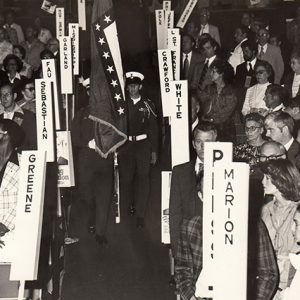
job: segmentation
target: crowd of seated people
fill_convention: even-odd
[[[201,241],[202,227],[202,181],[199,177],[203,176],[204,142],[220,141],[233,142],[233,161],[247,162],[251,167],[250,180],[250,197],[256,197],[257,218],[249,221],[255,225],[252,234],[259,242],[249,251],[258,264],[258,268],[253,271],[253,276],[260,276],[261,269],[266,264],[267,274],[256,286],[251,299],[280,299],[291,283],[295,272],[288,257],[289,252],[298,253],[300,238],[299,232],[300,168],[300,50],[299,46],[300,8],[296,11],[297,15],[294,21],[287,26],[287,36],[283,38],[275,34],[265,21],[251,13],[241,14],[241,22],[233,25],[232,40],[235,44],[231,53],[222,48],[222,24],[211,24],[209,8],[201,8],[197,15],[190,18],[181,33],[181,78],[188,81],[190,99],[197,101],[189,104],[197,110],[192,119],[198,122],[191,135],[191,144],[197,155],[187,164],[175,167],[171,184],[170,215],[171,249],[175,258],[176,280],[178,290],[184,300],[195,299],[195,284],[202,267],[200,260],[186,262],[183,253],[202,255]],[[24,132],[24,138],[18,150],[36,149],[35,101],[34,80],[43,76],[41,63],[42,59],[53,58],[59,63],[59,41],[51,33],[49,29],[43,27],[39,17],[23,31],[22,27],[15,22],[15,16],[10,10],[5,16],[0,13],[0,119],[9,119],[19,124]],[[187,244],[191,235],[196,235],[197,249]],[[268,289],[260,288],[265,284],[263,280],[268,281]],[[260,256],[261,252],[267,253],[265,259]],[[261,194],[254,191],[254,187],[261,190]]]

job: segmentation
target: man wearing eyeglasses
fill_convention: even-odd
[[[273,159],[285,159],[287,158],[286,153],[286,151],[283,145],[278,142],[274,141],[268,141],[263,144],[260,149],[260,153],[258,157],[259,158],[259,162],[264,162]]]
[[[264,60],[268,62],[272,65],[274,72],[275,77],[274,79],[274,83],[279,84],[283,74],[284,70],[284,64],[280,48],[276,46],[274,46],[268,43],[269,41],[270,36],[268,30],[265,28],[261,28],[258,32],[257,36],[258,38],[258,52],[257,56],[260,60]]]
[[[0,114],[0,119],[9,119],[15,122],[20,126],[21,126],[25,133],[25,137],[23,143],[19,149],[20,150],[37,150],[37,138],[36,119],[35,114],[28,110],[22,108],[15,102],[17,95],[13,90],[11,85],[7,84],[0,87],[0,100],[3,107],[3,113]]]
[[[24,82],[22,86],[21,91],[23,97],[18,103],[18,104],[22,109],[26,109],[34,113],[36,113],[36,107],[35,94],[35,90],[34,81],[29,79],[25,81]]]
[[[270,138],[273,141],[279,142],[283,145],[287,152],[287,157],[290,161],[296,165],[299,170],[300,166],[300,145],[293,137],[294,125],[294,121],[292,117],[286,112],[279,111],[277,112],[273,112],[267,115],[264,121],[265,131],[266,129],[266,136]]]

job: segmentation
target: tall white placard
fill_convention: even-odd
[[[37,130],[37,134],[38,150],[47,152],[46,158],[47,162],[52,162],[56,161],[54,148],[55,146],[54,134],[53,113],[52,97],[51,86],[52,82],[50,80],[42,79],[35,79],[36,99],[36,112]]]
[[[247,274],[248,230],[248,204],[249,182],[249,165],[245,163],[230,163],[224,164],[220,163],[216,163],[215,172],[215,187],[216,191],[215,200],[215,204],[214,235],[215,233],[214,245],[215,259],[214,264],[216,272],[214,274],[214,282],[213,299],[218,300],[230,300],[234,299],[247,300]]]
[[[163,10],[168,11],[172,10],[171,9],[171,1],[163,1]]]
[[[78,17],[79,27],[81,27],[84,32],[86,29],[86,5],[85,0],[78,0]]]
[[[46,166],[46,155],[44,151],[23,151],[20,163],[20,181],[19,186],[16,215],[15,240],[15,244],[12,263],[11,267],[10,280],[36,280],[37,278],[39,256],[40,250],[44,197]]]
[[[58,173],[58,187],[70,187],[75,185],[73,155],[70,131],[57,131],[56,134],[57,155]]]
[[[170,244],[170,238],[169,217],[169,204],[170,196],[171,180],[171,176],[172,172],[170,171],[162,171],[161,174],[162,185],[161,198],[162,196],[161,203],[161,242],[165,244]]]
[[[75,75],[79,75],[79,24],[77,23],[69,23],[69,35],[71,38],[72,52],[73,70],[73,74]]]
[[[199,0],[190,0],[187,4],[180,18],[177,23],[176,27],[183,28],[185,25],[193,10],[198,1]]]
[[[59,104],[58,90],[57,83],[56,67],[55,60],[53,59],[43,59],[42,61],[43,79],[51,80],[49,81],[53,82],[54,109],[55,113],[55,129],[60,131],[61,127],[60,121]]]
[[[64,8],[56,8],[56,37],[58,38],[65,35],[65,23]]]
[[[159,69],[160,79],[161,95],[162,103],[163,117],[167,117],[171,115],[170,108],[170,100],[171,102],[170,93],[170,83],[173,79],[172,61],[171,54],[171,50],[158,50],[158,55]]]
[[[61,82],[61,93],[64,94],[72,94],[73,92],[73,76],[72,57],[71,36],[64,36],[59,38],[60,48],[60,60]]]
[[[181,81],[174,81],[170,82],[170,87],[171,91],[170,95],[171,99],[170,105],[171,109],[171,120],[172,124],[171,129],[171,150],[172,168],[176,165],[188,162],[190,160],[189,153],[190,153],[189,148],[190,143],[189,140],[189,125],[188,102],[188,88],[186,79]]]
[[[157,43],[157,48],[158,50],[167,48],[166,47],[165,40],[165,29],[164,14],[164,10],[155,10],[156,21]]]
[[[216,179],[214,167],[215,163],[221,161],[225,163],[232,163],[232,143],[209,142],[204,145],[204,163],[203,196],[203,267],[196,284],[196,296],[206,298],[204,297],[211,298],[213,295],[213,280],[215,273],[214,262],[215,250],[214,241],[215,237],[214,232],[216,199],[215,199],[217,191],[216,190],[215,183]]]
[[[174,27],[174,11],[164,11],[165,18],[164,33],[164,40],[165,40],[164,45],[165,47],[163,48],[167,48],[168,42],[168,30]]]
[[[174,80],[180,80],[180,57],[181,37],[179,31],[179,29],[168,29],[168,49],[171,50],[172,61],[173,75]]]

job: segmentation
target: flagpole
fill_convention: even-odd
[[[116,223],[120,223],[120,201],[119,176],[118,159],[118,155],[115,151],[114,156],[114,191],[113,195],[115,207],[115,219]]]
[[[22,280],[21,279],[19,288],[18,293],[18,300],[23,300],[24,298],[24,296],[25,282],[26,281]]]
[[[68,101],[69,103],[68,99],[69,101],[68,96],[68,94],[65,94],[66,111],[66,131],[70,130],[69,129],[69,105]]]

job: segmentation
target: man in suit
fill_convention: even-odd
[[[272,45],[268,43],[270,35],[269,34],[268,30],[265,28],[261,28],[258,32],[258,52],[257,56],[260,60],[264,60],[268,62],[272,65],[274,72],[274,83],[279,84],[281,80],[282,76],[284,72],[284,64],[280,48]]]
[[[25,138],[22,145],[19,148],[19,150],[37,150],[37,137],[36,118],[34,113],[25,109],[20,108],[18,104],[15,101],[17,94],[13,92],[11,85],[7,84],[0,87],[0,99],[4,110],[2,114],[0,114],[0,119],[10,119],[17,123],[24,130],[25,134]]]
[[[267,87],[264,100],[266,104],[266,105],[269,109],[269,112],[282,111],[284,108],[284,103],[286,103],[288,99],[288,91],[283,87],[279,85],[273,84],[272,84]]]
[[[204,90],[206,86],[212,83],[210,75],[209,69],[212,63],[219,58],[217,55],[218,49],[219,51],[219,46],[217,42],[212,38],[211,37],[207,37],[202,40],[200,45],[200,49],[203,53],[205,57],[205,61],[204,59],[201,63],[198,63],[195,67],[194,73],[190,87],[194,89]]]
[[[195,46],[195,42],[194,38],[190,35],[185,33],[182,37],[182,67],[181,78],[183,79],[187,79],[189,84],[192,82],[193,74],[194,76],[195,66],[200,63],[204,60],[204,57],[199,53],[194,50]]]
[[[287,152],[287,157],[290,161],[296,165],[299,170],[300,166],[300,144],[295,140],[293,136],[294,128],[294,121],[292,117],[288,113],[280,111],[276,111],[278,112],[273,112],[269,114],[265,117],[264,124],[266,132],[266,136],[272,140],[281,143],[285,148]]]
[[[205,33],[208,33],[212,38],[216,40],[220,47],[221,45],[219,31],[218,27],[217,27],[213,25],[209,24],[210,13],[208,9],[208,8],[205,7],[200,9],[200,22],[201,28],[200,26],[199,36],[200,36]]]
[[[236,70],[235,81],[235,86],[237,90],[237,93],[239,101],[238,107],[240,112],[243,106],[247,89],[257,83],[257,80],[254,71],[254,69],[258,61],[259,61],[256,56],[257,52],[257,45],[249,40],[245,40],[241,45],[242,50],[243,52],[244,62],[237,66]]]
[[[197,154],[197,157],[186,163],[173,167],[170,196],[170,229],[171,245],[173,256],[176,258],[177,247],[180,234],[180,226],[188,219],[200,214],[202,210],[201,209],[202,194],[201,183],[203,175],[204,149],[204,143],[216,141],[217,135],[217,130],[214,124],[207,122],[200,122],[195,128],[193,132],[193,146]]]

